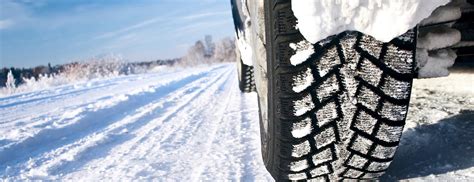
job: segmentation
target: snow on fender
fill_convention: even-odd
[[[292,9],[296,18],[298,19],[297,27],[305,38],[311,43],[315,43],[329,36],[337,34],[349,30],[355,30],[371,36],[383,42],[388,42],[394,38],[401,35],[415,26],[430,15],[437,7],[447,4],[451,0],[294,0],[292,3]]]

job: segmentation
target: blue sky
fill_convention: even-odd
[[[234,36],[233,27],[229,0],[0,0],[0,67],[29,67],[39,65],[46,65],[49,61],[52,65],[82,60],[98,56],[111,54],[118,55],[129,61],[142,61],[180,57],[186,52],[187,48],[206,35],[212,35],[215,40],[228,36]]]

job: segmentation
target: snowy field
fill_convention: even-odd
[[[0,98],[0,178],[7,181],[28,180],[82,180],[86,181],[121,180],[208,181],[236,180],[247,181],[273,181],[261,162],[257,104],[256,94],[241,94],[238,88],[237,77],[234,64],[224,64],[206,68],[199,68],[176,70],[159,73],[123,76],[54,87]],[[456,73],[447,78],[416,81],[407,125],[399,151],[392,166],[382,180],[456,181],[468,181],[474,178],[474,73]]]

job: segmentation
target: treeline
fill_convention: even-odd
[[[10,71],[14,79],[14,85],[19,85],[23,84],[28,80],[34,79],[37,80],[43,77],[49,77],[61,74],[66,74],[71,77],[97,77],[111,75],[123,75],[141,73],[158,66],[174,66],[180,59],[159,60],[143,62],[124,62],[116,58],[107,57],[107,58],[96,59],[85,62],[76,62],[51,66],[51,64],[38,66],[31,68],[0,68],[0,87],[5,87],[8,79],[8,75]]]
[[[203,64],[209,64],[223,62],[235,61],[236,57],[235,51],[236,48],[235,43],[235,39],[227,37],[220,40],[216,42],[213,41],[212,36],[207,35],[209,36],[205,36],[204,40],[199,40],[192,46],[188,50],[186,54],[178,63],[178,65],[185,66],[193,66]]]
[[[32,68],[0,68],[0,87],[6,87],[8,82],[9,86],[17,86],[29,82],[46,78],[61,76],[73,80],[89,79],[110,76],[144,73],[158,66],[177,66],[186,67],[195,66],[203,64],[210,64],[235,60],[235,44],[233,38],[224,38],[216,42],[213,41],[212,36],[207,35],[203,40],[199,40],[189,48],[187,52],[182,58],[139,62],[127,62],[118,57],[110,56],[99,58],[95,58],[82,62],[76,62],[52,66],[51,64],[39,66]]]

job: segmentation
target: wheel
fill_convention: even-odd
[[[415,64],[414,58],[416,47],[416,30],[412,30],[388,43],[380,42],[371,37],[358,32],[346,32],[333,36],[314,44],[305,41],[301,34],[295,29],[296,19],[291,11],[291,0],[266,0],[264,6],[266,47],[267,85],[256,85],[264,91],[259,91],[259,102],[268,102],[260,106],[261,119],[268,118],[261,121],[262,155],[266,168],[276,180],[299,180],[308,179],[331,180],[354,179],[373,179],[381,176],[387,168],[392,160],[400,139],[407,113]],[[296,61],[291,57],[296,54],[295,49],[304,49],[313,52],[302,61]]]
[[[253,68],[254,67],[243,64],[242,60],[239,57],[237,63],[239,86],[241,92],[247,93],[254,92],[255,90],[255,84],[253,70]]]

